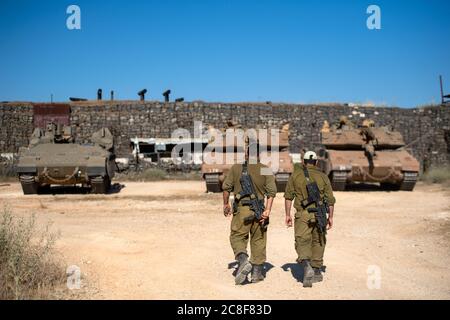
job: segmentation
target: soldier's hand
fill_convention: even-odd
[[[285,218],[285,222],[287,227],[292,227],[292,219],[291,215],[287,215]]]
[[[223,208],[223,212],[225,217],[227,217],[231,215],[231,206],[228,202],[228,204],[225,204]]]
[[[261,218],[259,222],[262,223],[269,218],[270,212],[269,210],[266,210],[262,213]]]
[[[332,228],[333,224],[333,218],[328,218],[327,225],[327,230],[330,230]]]

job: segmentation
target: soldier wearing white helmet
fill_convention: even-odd
[[[318,282],[323,280],[323,276],[321,272],[323,265],[323,258],[326,241],[325,234],[333,225],[333,213],[335,201],[329,179],[326,175],[316,167],[317,161],[317,156],[315,152],[311,151],[307,151],[304,155],[302,164],[299,169],[295,170],[289,179],[285,192],[285,211],[286,215],[285,222],[288,227],[292,226],[291,206],[294,199],[294,207],[296,210],[294,223],[295,239],[295,246],[298,256],[297,262],[302,265],[304,269],[303,287],[311,287],[313,282]],[[311,196],[311,190],[317,190],[316,197]],[[322,215],[318,215],[318,208],[321,208]],[[311,200],[315,198],[316,202]]]

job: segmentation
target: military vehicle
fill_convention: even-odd
[[[49,189],[51,185],[75,185],[79,184],[90,187],[92,193],[107,193],[111,185],[111,180],[114,176],[116,167],[113,136],[106,127],[94,133],[89,144],[76,143],[70,127],[59,124],[49,123],[45,129],[36,128],[32,134],[29,146],[20,151],[17,171],[24,194],[37,194]]]
[[[201,167],[202,175],[206,183],[207,192],[221,192],[224,179],[233,164],[238,163],[243,163],[245,159],[245,149],[249,140],[256,141],[261,149],[260,162],[271,167],[271,159],[278,159],[278,164],[273,167],[278,192],[284,192],[288,180],[293,170],[293,162],[288,150],[289,146],[289,125],[285,125],[281,130],[249,130],[245,131],[237,126],[229,124],[228,129],[222,131],[218,139],[214,139],[210,141],[204,152],[203,163]],[[209,129],[214,131],[214,128]]]
[[[380,183],[381,187],[396,190],[412,191],[416,183],[420,167],[419,163],[405,148],[405,143],[400,132],[394,131],[387,127],[375,127],[374,121],[366,120],[358,127],[342,116],[339,123],[330,127],[326,122],[321,132],[321,142],[323,146],[317,150],[319,159],[318,165],[330,178],[334,190],[341,191],[345,190],[347,184],[354,182],[369,182]]]

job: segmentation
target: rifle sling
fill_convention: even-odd
[[[301,201],[301,206],[302,204],[303,209],[305,209],[309,206],[315,202],[315,201],[311,199],[309,194],[307,194],[307,199],[305,199]],[[305,164],[303,167],[303,172],[306,179],[308,185],[310,182],[310,176],[306,166]]]
[[[310,177],[309,173],[308,171],[306,167],[306,166],[307,165],[303,166],[303,171],[306,179],[309,183]]]
[[[309,194],[307,194],[307,199],[302,200],[301,203],[301,205],[304,209],[317,202],[313,200]],[[307,166],[303,166],[303,171],[308,184],[314,183],[316,182],[310,182],[311,179],[308,171],[306,167]],[[314,212],[318,210],[314,208],[311,210],[312,209],[308,209],[309,212]],[[318,200],[321,201],[321,199]]]
[[[248,197],[250,199],[249,200],[254,199],[260,200],[257,196],[256,194],[246,194],[244,195],[240,193],[239,193],[235,196],[235,200],[237,203],[241,203],[243,205],[249,205],[248,200],[241,200],[244,198]],[[244,162],[242,170],[242,175],[248,175],[250,179],[250,181],[253,187],[254,190],[255,188],[253,182],[248,172],[248,163],[246,162]]]

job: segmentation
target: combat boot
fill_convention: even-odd
[[[301,265],[302,263],[303,269],[303,287],[312,287],[312,285],[314,277],[314,272],[313,268],[312,268],[309,260],[302,260]]]
[[[252,283],[256,283],[264,280],[263,270],[263,266],[262,264],[260,265],[253,265],[252,273],[251,277],[251,281]]]
[[[313,267],[314,271],[313,283],[319,282],[323,281],[323,276],[320,268],[314,268]]]
[[[248,255],[244,253],[239,253],[236,258],[239,264],[236,274],[235,279],[235,283],[236,285],[243,284],[247,278],[248,274],[250,273],[252,269],[252,265],[251,264],[248,260]]]

